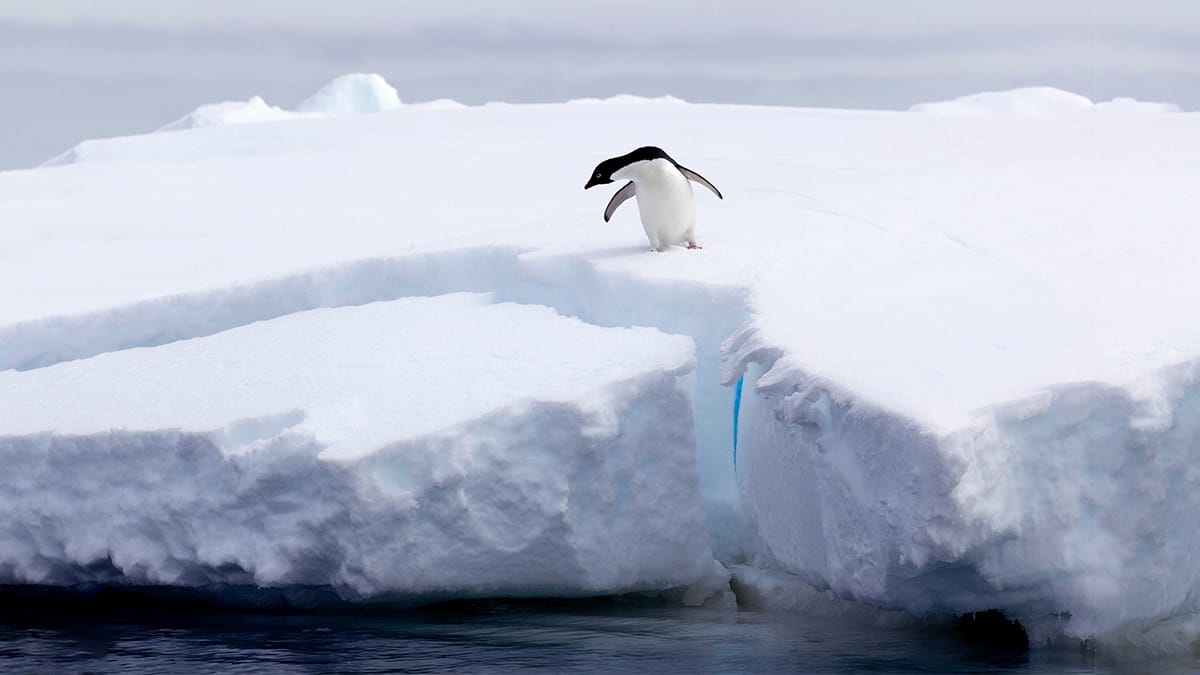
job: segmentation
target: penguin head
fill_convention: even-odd
[[[624,155],[604,160],[596,166],[586,184],[585,189],[614,182],[612,175],[623,168],[636,162],[657,159],[665,159],[674,164],[676,163],[660,148],[653,146],[644,146]]]
[[[619,158],[612,158],[604,161],[596,166],[585,186],[585,190],[595,186],[613,183],[612,174],[624,166],[618,163]]]

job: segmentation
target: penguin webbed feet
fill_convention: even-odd
[[[659,247],[651,246],[649,250],[653,253],[661,253],[666,252],[669,247],[665,246]],[[688,242],[686,246],[687,250],[702,250],[703,247],[693,242]]]

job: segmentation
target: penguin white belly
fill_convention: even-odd
[[[656,159],[648,162],[639,162],[614,173],[613,177],[620,180],[632,180],[635,186],[637,206],[644,231],[652,247],[660,251],[669,246],[687,242],[694,243],[695,209],[694,194],[689,181],[676,167],[666,160]]]

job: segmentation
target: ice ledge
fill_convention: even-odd
[[[762,542],[758,556],[820,587],[879,607],[963,613],[996,608],[1023,622],[1035,643],[1059,631],[1078,638],[1133,642],[1159,624],[1195,626],[1172,618],[1195,615],[1200,587],[1200,462],[1200,358],[1159,369],[1127,384],[1077,383],[1052,387],[1021,400],[980,410],[958,428],[944,429],[857,398],[804,371],[748,324],[725,344],[724,381],[746,378],[738,444],[738,479],[744,507]]]
[[[727,576],[711,554],[700,496],[689,380],[694,365],[691,340],[648,329],[600,328],[540,307],[487,304],[487,296],[454,295],[303,312],[157,347],[126,350],[24,372],[0,372],[0,408],[25,412],[0,424],[0,502],[10,507],[0,512],[0,584],[234,585],[331,587],[348,600],[499,596],[577,596],[687,588],[684,601],[699,603],[727,587]]]

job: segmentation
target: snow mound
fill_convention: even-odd
[[[0,583],[71,584],[96,580],[193,586],[216,583],[332,586],[348,599],[494,595],[570,595],[659,590],[695,585],[700,602],[727,580],[709,552],[696,475],[690,401],[682,379],[693,366],[691,340],[646,329],[603,329],[532,306],[488,305],[486,295],[454,295],[304,312],[158,348],[122,351],[33,371],[0,373],[0,407],[29,413],[0,422],[0,456],[8,467],[0,483],[0,512]]]
[[[158,129],[158,131],[171,131],[237,124],[282,120],[296,118],[298,114],[268,105],[260,96],[255,96],[246,101],[233,101],[202,105],[183,117]]]
[[[1179,107],[1168,103],[1143,102],[1128,98],[1119,98],[1112,101],[1098,104],[1081,95],[1051,87],[1030,87],[997,92],[987,92],[970,95],[947,101],[919,103],[911,107],[910,111],[946,115],[1011,115],[1033,117],[1050,117],[1067,116],[1093,110],[1103,112],[1127,114],[1149,114],[1179,112]]]
[[[297,106],[297,112],[339,115],[366,114],[385,111],[400,107],[401,102],[397,92],[382,76],[375,74],[356,73],[336,77],[307,99]]]

